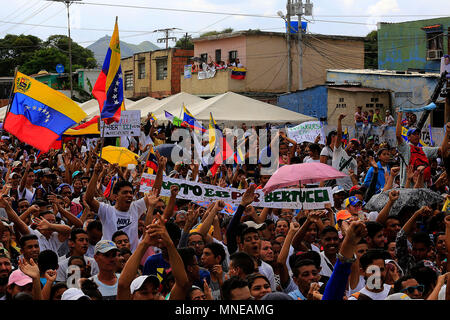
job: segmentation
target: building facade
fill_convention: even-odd
[[[391,70],[413,70],[439,73],[442,57],[450,52],[449,29],[450,31],[450,17],[441,18],[403,22],[399,23],[378,23],[378,69]]]
[[[188,93],[206,97],[224,93],[230,91],[248,95],[265,93],[270,94],[278,94],[288,92],[288,64],[287,41],[284,33],[253,31],[240,31],[193,39],[195,57],[209,63],[213,61],[217,63],[220,61],[233,62],[237,57],[246,70],[245,79],[238,80],[231,78],[231,70],[217,70],[214,77],[200,79],[194,72],[190,78],[181,78],[181,90]],[[349,68],[362,68],[364,64],[364,38],[355,37],[304,34],[302,44],[302,75],[303,88],[307,88],[322,84],[326,81],[326,69],[342,67]],[[299,89],[299,67],[300,57],[297,37],[292,37],[291,42],[292,72],[292,91]]]
[[[345,85],[352,84],[366,87],[389,90],[390,92],[390,104],[393,112],[400,107],[404,109],[421,107],[427,105],[432,94],[438,82],[439,74],[434,73],[403,72],[383,70],[331,70],[327,70],[327,83],[335,85]],[[439,98],[437,102],[437,108],[431,113],[431,117],[428,119],[433,127],[444,127],[444,99]],[[354,111],[357,105],[347,105],[346,107]],[[420,118],[420,114],[417,114],[417,118]]]
[[[174,48],[170,48],[146,52],[137,53],[130,57],[121,60],[122,69],[124,77],[124,93],[126,98],[131,99],[137,99],[149,96],[156,98],[162,98],[181,92],[180,77],[184,71],[184,65],[189,64],[193,54],[193,50],[186,50]]]

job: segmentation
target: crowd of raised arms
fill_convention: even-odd
[[[282,131],[276,136],[279,143],[278,167],[300,163],[323,162],[348,175],[342,178],[301,187],[332,187],[333,204],[319,210],[261,208],[252,206],[256,190],[264,187],[271,175],[261,174],[261,164],[252,164],[247,155],[242,164],[222,164],[213,176],[209,166],[176,162],[156,152],[157,168],[155,182],[148,193],[140,192],[140,177],[147,167],[141,162],[134,168],[110,164],[99,157],[100,139],[79,138],[65,142],[62,149],[41,153],[4,132],[0,144],[1,195],[0,202],[0,300],[354,300],[450,300],[449,258],[450,238],[450,207],[447,200],[450,163],[448,153],[450,123],[445,125],[442,143],[435,147],[420,147],[420,130],[414,127],[412,119],[399,112],[396,119],[378,120],[380,125],[396,125],[396,143],[391,146],[364,130],[354,139],[343,141],[342,114],[338,117],[337,129],[326,133],[326,144],[295,142]],[[190,180],[200,183],[242,189],[243,195],[233,214],[225,213],[223,200],[211,202],[205,206],[178,197],[179,187],[172,184],[169,197],[160,194],[165,177]],[[179,128],[159,125],[149,117],[142,124],[143,138],[131,138],[128,148],[141,156],[152,145],[172,144],[171,133]],[[386,201],[376,210],[367,210],[367,203],[384,194]],[[369,123],[363,114],[355,114],[355,129]],[[408,142],[402,136],[401,127],[406,125]]]

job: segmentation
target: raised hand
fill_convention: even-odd
[[[100,160],[95,164],[94,169],[94,173],[98,175],[104,170],[103,164],[102,164]]]
[[[338,118],[338,122],[339,121],[343,120],[346,116],[345,114],[340,114]]]
[[[290,223],[289,231],[287,231],[293,234],[297,234],[295,233],[300,229],[300,225],[299,223],[294,221]]]
[[[400,171],[400,167],[396,166],[398,167],[392,167],[390,173],[393,177],[397,176],[398,175]]]
[[[37,224],[37,228],[39,232],[51,229],[51,224],[44,218],[43,217],[39,218],[36,217],[35,220]]]
[[[214,210],[217,212],[219,212],[223,210],[225,206],[225,204],[223,200],[219,200],[214,203]]]
[[[50,269],[46,271],[44,275],[45,279],[49,282],[55,282],[56,280],[57,275],[57,271],[55,270]]]
[[[400,195],[399,191],[395,190],[391,190],[389,193],[389,200],[391,200],[393,202],[399,199],[399,193]]]
[[[160,199],[158,195],[159,191],[158,189],[152,189],[145,197],[145,201],[147,204],[147,205],[152,207],[156,206],[156,205],[159,200]]]
[[[367,230],[365,224],[361,221],[352,221],[350,225],[346,232],[345,238],[352,244],[356,246],[362,238],[366,237],[367,235]]]
[[[23,258],[18,260],[20,261],[18,262],[20,270],[25,274],[32,278],[33,279],[39,279],[40,277],[40,273],[38,265],[34,262],[32,258],[30,258],[30,262],[29,263],[24,259]]]
[[[177,185],[172,185],[170,188],[170,190],[171,196],[177,197],[175,196],[177,195],[179,191],[179,187]]]
[[[256,184],[252,184],[246,190],[243,196],[242,195],[241,203],[239,203],[243,206],[246,206],[250,204],[254,201],[255,197]]]
[[[371,155],[369,158],[369,162],[371,166],[375,169],[378,169],[378,167],[377,163],[373,157]]]

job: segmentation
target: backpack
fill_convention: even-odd
[[[409,166],[410,165],[412,165],[414,170],[415,170],[420,166],[424,166],[425,168],[424,173],[423,171],[424,177],[424,181],[429,181],[431,177],[431,168],[429,164],[429,161],[424,152],[422,148],[410,144],[410,149],[411,153]]]

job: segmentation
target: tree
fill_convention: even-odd
[[[68,37],[63,35],[52,35],[44,42],[37,37],[30,35],[12,35],[8,34],[2,39],[0,39],[0,75],[5,76],[13,76],[15,67],[18,66],[20,71],[26,74],[34,74],[44,69],[50,72],[56,72],[56,65],[60,63],[64,65],[65,70],[69,70],[68,49]],[[96,68],[96,62],[93,52],[84,48],[72,41],[72,58],[73,70],[80,68]]]
[[[192,36],[187,34],[185,36],[177,41],[175,47],[178,48],[188,50],[192,50],[194,49],[194,45],[192,41]]]
[[[377,32],[378,31],[374,30],[367,35],[365,39],[364,45],[365,55],[364,62],[366,70],[367,69],[378,69],[378,51]]]

